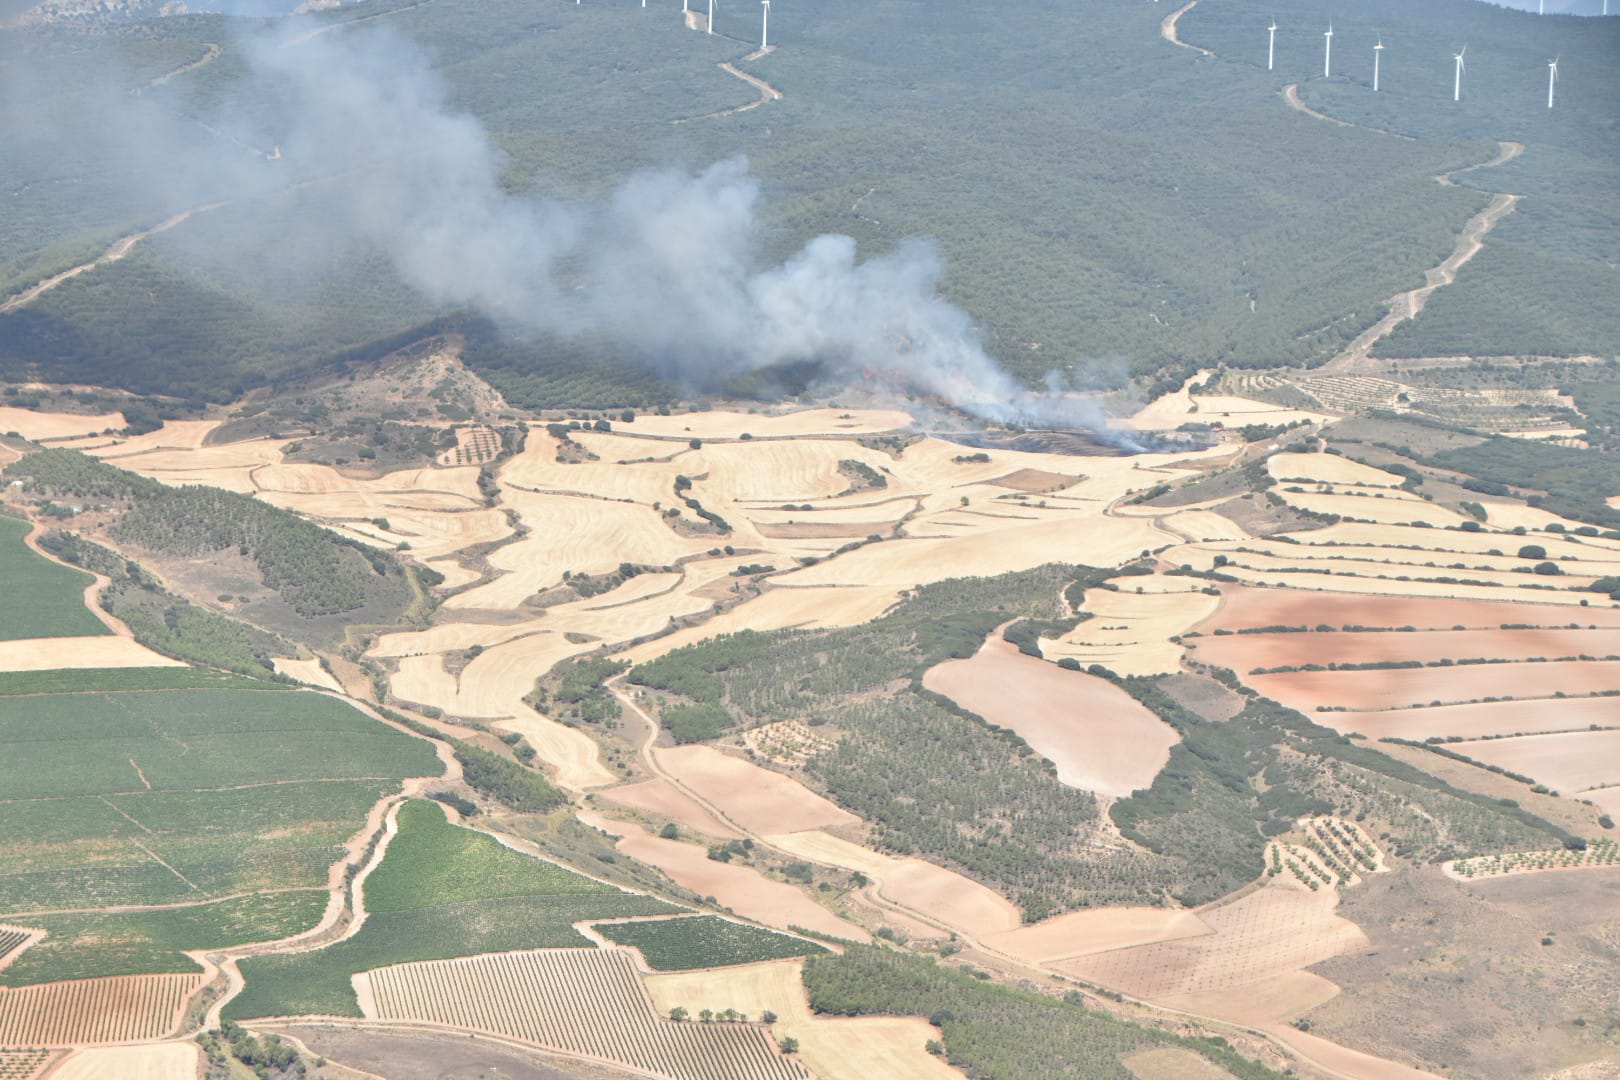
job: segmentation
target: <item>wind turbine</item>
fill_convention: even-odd
[[[709,0],[708,5],[707,34],[713,35],[714,9],[714,0]]]
[[[1551,61],[1549,61],[1549,80],[1547,106],[1551,110],[1554,106],[1554,97],[1557,78],[1557,66],[1558,60],[1556,57]]]
[[[1455,66],[1454,89],[1454,101],[1460,101],[1460,91],[1462,78],[1465,67],[1464,56],[1466,49],[1466,45],[1454,56]]]
[[[1274,52],[1275,34],[1278,28],[1273,17],[1269,27],[1268,50],[1268,71],[1274,70]]]
[[[1325,43],[1324,70],[1324,78],[1330,77],[1331,71],[1331,40],[1333,35],[1332,22],[1324,33]]]
[[[768,19],[770,8],[770,0],[761,0],[762,4],[762,26],[761,51],[768,49]]]
[[[1382,44],[1380,37],[1374,47],[1375,57],[1375,62],[1372,88],[1375,93],[1379,91],[1379,80],[1381,51],[1385,48]]]

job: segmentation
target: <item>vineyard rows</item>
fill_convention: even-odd
[[[32,1080],[52,1058],[52,1051],[38,1048],[0,1050],[0,1080]]]
[[[501,445],[499,435],[489,428],[481,424],[457,429],[454,433],[458,444],[452,449],[440,454],[439,463],[445,465],[481,464],[493,460],[498,455]]]
[[[31,937],[31,932],[11,927],[0,926],[0,966],[2,966],[7,957],[25,945]]]
[[[1303,820],[1299,826],[1300,844],[1277,840],[1268,845],[1267,857],[1268,875],[1274,877],[1286,870],[1302,884],[1314,891],[1322,885],[1352,885],[1359,882],[1362,874],[1379,871],[1382,863],[1382,853],[1358,825],[1338,818],[1321,817]]]
[[[676,1080],[799,1080],[810,1074],[795,1060],[782,1056],[764,1026],[670,1021],[658,1016],[640,983],[630,954],[619,950],[545,949],[451,960],[411,963],[378,969],[357,977],[357,984],[368,983],[376,1018],[432,1023],[499,1034],[567,1052],[618,1062]],[[367,1000],[367,987],[361,986],[361,1001]]]
[[[1543,870],[1570,869],[1585,867],[1613,866],[1620,862],[1620,842],[1601,837],[1590,840],[1582,851],[1564,848],[1499,854],[1457,860],[1447,865],[1447,869],[1461,877],[1472,879]]]
[[[65,981],[14,989],[0,989],[0,1046],[61,1046],[157,1039],[169,1033],[177,1024],[183,1004],[199,982],[200,976],[187,974],[134,976]]]

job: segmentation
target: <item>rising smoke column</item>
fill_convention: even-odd
[[[510,195],[499,185],[503,159],[479,121],[450,107],[444,86],[418,48],[387,30],[349,31],[286,43],[259,37],[247,43],[256,98],[281,102],[285,158],[305,175],[347,178],[333,187],[338,206],[318,223],[319,244],[359,242],[382,249],[407,282],[435,302],[468,306],[527,329],[566,336],[589,334],[612,341],[661,374],[702,387],[785,362],[814,361],[833,380],[847,384],[867,378],[898,392],[930,395],[986,421],[1062,427],[1101,427],[1098,410],[1067,395],[1034,393],[1015,381],[987,355],[967,314],[938,296],[944,265],[934,244],[916,239],[863,262],[851,236],[820,235],[780,266],[763,266],[757,250],[760,190],[742,157],[721,162],[699,172],[663,168],[634,173],[600,206]]]

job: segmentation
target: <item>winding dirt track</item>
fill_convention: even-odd
[[[31,303],[40,296],[66,281],[89,271],[124,258],[143,240],[178,226],[195,214],[207,212],[223,206],[223,201],[198,206],[178,213],[150,228],[123,237],[113,243],[104,253],[93,260],[53,275],[0,303],[0,315],[8,314]]]
[[[1436,290],[1454,282],[1458,271],[1482,249],[1484,238],[1505,215],[1514,211],[1521,195],[1509,193],[1495,193],[1486,207],[1467,221],[1459,233],[1453,250],[1440,264],[1425,271],[1425,281],[1422,286],[1396,295],[1390,299],[1386,315],[1360,335],[1338,355],[1322,367],[1323,372],[1350,372],[1369,365],[1371,349],[1402,322],[1416,317]],[[1497,156],[1491,160],[1436,176],[1436,181],[1445,186],[1455,186],[1453,177],[1478,169],[1495,167],[1516,159],[1526,149],[1522,143],[1501,141]]]
[[[1179,18],[1196,6],[1198,0],[1191,0],[1165,17],[1161,23],[1161,36],[1171,44],[1197,52],[1205,56],[1213,57],[1215,54],[1210,50],[1181,40],[1178,35],[1177,25]]]

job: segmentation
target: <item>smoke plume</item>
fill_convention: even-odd
[[[1101,427],[1101,416],[1077,395],[1031,392],[987,356],[968,314],[939,297],[943,261],[933,244],[915,240],[863,261],[850,236],[820,235],[780,265],[766,265],[758,250],[761,191],[742,157],[695,171],[670,168],[638,172],[597,204],[505,191],[502,155],[479,120],[452,107],[446,88],[419,47],[386,29],[352,28],[311,36],[255,36],[240,43],[249,75],[230,101],[198,119],[218,137],[208,155],[198,154],[189,136],[161,185],[171,199],[178,187],[200,202],[226,190],[237,201],[258,197],[267,207],[292,189],[302,191],[299,214],[259,215],[262,233],[247,244],[250,260],[269,263],[328,258],[347,247],[382,251],[405,282],[436,304],[472,307],[508,325],[550,334],[604,338],[666,377],[699,388],[785,363],[814,362],[829,381],[929,396],[990,422]]]

